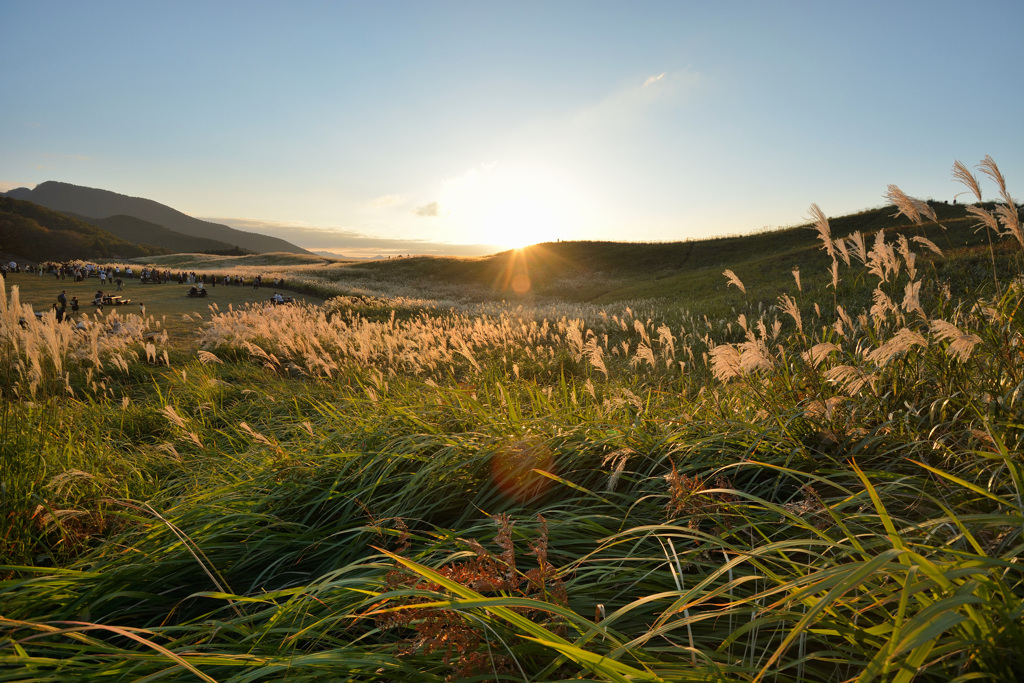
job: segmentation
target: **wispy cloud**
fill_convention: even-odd
[[[369,206],[375,209],[403,205],[409,200],[401,195],[390,194],[386,195],[383,195],[370,200]]]
[[[435,201],[425,205],[417,207],[413,212],[415,215],[423,217],[437,217],[441,215],[441,208],[439,203]]]
[[[690,99],[701,80],[700,73],[688,70],[668,71],[647,77],[643,82],[626,86],[609,94],[606,98],[577,112],[572,122],[573,127],[583,125],[589,127],[596,126],[600,128],[632,122],[646,110],[657,104],[673,106],[680,106]]]

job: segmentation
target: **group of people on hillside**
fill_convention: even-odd
[[[218,284],[239,286],[251,284],[256,291],[267,281],[261,274],[251,277],[239,274],[217,274],[199,273],[192,271],[173,271],[151,267],[145,267],[138,271],[129,266],[99,266],[95,264],[81,261],[67,261],[63,262],[44,262],[37,266],[26,266],[25,272],[35,272],[40,275],[51,274],[58,280],[72,279],[78,283],[92,277],[100,278],[101,284],[118,284],[118,292],[123,288],[125,280],[139,278],[142,282],[158,284],[168,282],[193,285],[201,282],[215,288]],[[17,263],[12,262],[0,264],[0,272],[22,272]],[[284,278],[272,278],[274,287],[283,287]]]
[[[177,281],[181,284],[190,284],[188,295],[192,297],[206,297],[209,293],[206,288],[207,282],[212,288],[218,284],[239,286],[250,283],[256,292],[265,282],[272,282],[275,288],[284,286],[284,278],[265,279],[261,274],[247,280],[246,276],[235,274],[221,275],[181,271],[174,273],[149,266],[137,272],[130,266],[99,266],[81,261],[45,262],[35,265],[29,264],[22,266],[13,260],[8,262],[0,262],[0,276],[12,273],[51,274],[58,280],[72,279],[76,282],[81,282],[88,278],[97,278],[100,285],[92,299],[92,304],[102,311],[104,305],[111,305],[116,298],[104,292],[107,284],[115,286],[117,292],[123,291],[127,280],[137,276],[144,282],[160,283]],[[70,315],[79,313],[80,304],[77,296],[67,296],[67,290],[62,289],[51,306],[58,320],[70,319]],[[292,302],[292,298],[275,291],[269,302],[274,305]]]
[[[68,309],[70,307],[71,313],[76,313],[80,310],[77,296],[72,296],[69,301],[65,290],[61,290],[60,294],[57,297],[57,302],[52,305],[58,321],[62,321],[69,316]]]

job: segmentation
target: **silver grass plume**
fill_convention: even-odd
[[[831,235],[830,225],[828,220],[824,213],[815,202],[810,207],[811,219],[818,234],[818,238],[822,241],[824,247],[830,258],[835,259],[835,252]]]
[[[735,274],[732,270],[727,269],[722,273],[728,280],[727,286],[730,285],[735,285],[739,290],[745,294],[745,288],[743,284],[740,280]]]
[[[841,348],[833,343],[824,342],[815,345],[801,355],[809,365],[816,368],[830,353],[841,351]]]
[[[866,264],[868,260],[868,250],[867,250],[863,234],[859,231],[855,231],[848,238],[851,242],[854,248],[854,253],[860,261],[861,263]]]
[[[933,242],[927,238],[922,236],[915,236],[910,239],[912,241],[922,245],[937,255],[942,256],[943,254],[942,250]]]
[[[890,201],[899,211],[893,216],[905,215],[909,218],[916,224],[922,224],[922,214],[933,222],[938,222],[937,216],[932,208],[927,203],[907,195],[897,186],[890,184],[884,197]]]
[[[798,332],[803,333],[803,325],[801,313],[798,304],[793,298],[788,295],[779,296],[778,303],[778,308],[784,313],[792,317],[797,326]]]
[[[833,243],[834,247],[844,262],[846,266],[850,266],[850,254],[844,238],[837,238]]]
[[[930,321],[930,328],[933,335],[941,341],[950,341],[949,345],[946,349],[946,353],[962,362],[968,361],[974,347],[983,340],[977,335],[963,332],[956,325],[944,320],[936,319]]]
[[[1020,244],[1024,247],[1024,234],[1015,202],[1007,189],[1005,179],[991,156],[987,155],[979,165],[979,169],[995,181],[999,189],[1003,204],[995,209],[1006,229],[1006,233],[1017,239]]]
[[[962,184],[967,187],[970,192],[975,196],[978,202],[982,202],[982,193],[976,177],[968,170],[966,166],[959,161],[955,161],[953,168],[953,177]]]
[[[915,346],[928,347],[928,342],[923,336],[904,327],[899,330],[895,335],[876,349],[866,355],[867,360],[881,365],[885,364],[895,356],[909,350]]]

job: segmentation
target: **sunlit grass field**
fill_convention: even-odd
[[[818,681],[1017,680],[1024,667],[1024,532],[1022,252],[1020,216],[994,163],[984,160],[979,175],[996,186],[999,199],[950,219],[890,186],[905,230],[833,226],[815,206],[810,227],[777,238],[790,243],[772,258],[766,232],[730,265],[703,257],[689,281],[655,245],[623,245],[618,257],[642,261],[635,271],[599,254],[603,246],[558,243],[492,260],[278,264],[291,287],[322,295],[294,305],[269,307],[247,287],[216,287],[210,299],[187,299],[182,285],[141,286],[147,314],[113,310],[74,326],[28,315],[24,302],[49,308],[56,281],[17,275],[5,282],[0,313],[1,372],[0,680]],[[982,192],[971,170],[953,169],[979,202]]]

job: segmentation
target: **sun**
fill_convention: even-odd
[[[466,239],[508,248],[519,248],[534,244],[568,238],[580,220],[578,193],[573,183],[563,175],[537,166],[503,167],[495,164],[475,170],[451,185],[444,205],[451,207],[453,219],[457,220]]]
[[[560,220],[556,208],[536,196],[511,192],[507,197],[498,199],[488,207],[480,222],[480,229],[491,243],[511,248],[519,248],[543,242],[555,241],[560,238],[560,230],[564,228],[564,221]]]

